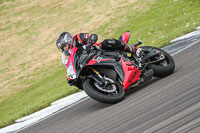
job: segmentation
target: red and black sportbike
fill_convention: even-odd
[[[70,85],[76,86],[80,89],[84,90],[90,97],[100,102],[112,104],[121,101],[125,96],[127,90],[131,89],[147,81],[152,79],[153,76],[158,77],[164,77],[172,74],[175,68],[175,63],[172,57],[166,52],[161,49],[149,46],[143,46],[137,49],[136,54],[129,55],[123,51],[116,51],[118,50],[113,51],[103,50],[96,46],[91,48],[90,52],[84,54],[79,57],[77,55],[77,47],[73,48],[70,56],[66,66],[67,72],[68,81]],[[127,43],[129,39],[129,34],[125,33],[120,37],[120,41]],[[142,43],[140,40],[138,43],[133,46],[137,46],[136,47]],[[80,61],[80,58],[85,59]]]

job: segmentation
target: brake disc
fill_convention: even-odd
[[[104,77],[106,81],[108,81],[107,85],[105,86],[101,86],[96,82],[94,82],[95,87],[96,87],[100,90],[104,92],[111,93],[118,91],[117,90],[117,89],[116,85],[115,85],[113,80],[109,78],[105,77]]]

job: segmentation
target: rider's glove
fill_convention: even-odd
[[[98,41],[98,36],[95,34],[91,34],[88,39],[88,43],[92,45],[95,43],[96,43],[97,39]]]
[[[88,53],[93,45],[94,44],[95,44],[98,39],[98,36],[95,34],[91,34],[88,39],[88,44],[86,46],[85,52]]]

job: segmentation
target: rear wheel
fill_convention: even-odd
[[[148,49],[153,51],[156,52],[160,52],[160,55],[154,57],[154,59],[150,61],[162,59],[161,61],[151,64],[149,64],[148,68],[153,70],[154,72],[154,76],[157,77],[164,77],[169,75],[173,73],[175,68],[175,63],[172,57],[168,53],[163,50],[162,49],[149,46],[145,46],[141,47],[144,49]]]
[[[89,96],[95,100],[96,100],[103,103],[112,104],[119,102],[124,99],[125,93],[125,92],[123,88],[120,83],[117,82],[107,77],[105,77],[106,83],[103,85],[98,84],[93,78],[88,78],[84,81],[83,86],[83,87],[85,91],[88,95]]]

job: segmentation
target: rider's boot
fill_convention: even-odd
[[[121,44],[125,46],[124,47],[123,51],[128,52],[134,54],[135,54],[135,53],[137,49],[136,47],[128,44],[123,43]]]

